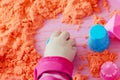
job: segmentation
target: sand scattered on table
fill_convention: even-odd
[[[96,52],[97,53],[93,52],[89,52],[88,55],[87,59],[88,61],[90,73],[91,73],[93,77],[100,77],[100,75],[99,74],[101,65],[106,62],[109,61],[115,62],[117,60],[118,56],[116,53],[108,52],[110,51],[106,50],[105,51],[100,53]]]
[[[100,7],[99,9],[98,2],[100,0],[1,0],[0,3],[0,79],[2,80],[17,79],[19,78],[23,80],[33,80],[33,70],[34,68],[41,56],[39,55],[35,49],[34,42],[35,44],[34,35],[36,34],[36,30],[42,27],[45,20],[52,18],[57,18],[57,15],[61,13],[63,13],[63,22],[68,23],[76,24],[80,24],[81,23],[83,18],[90,15],[95,12],[100,12]]]

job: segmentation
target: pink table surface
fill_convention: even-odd
[[[46,45],[46,40],[50,37],[51,33],[57,30],[66,31],[67,31],[72,35],[70,36],[75,37],[78,50],[77,54],[75,58],[74,63],[75,67],[74,72],[76,72],[79,65],[85,64],[88,62],[86,61],[80,61],[79,58],[80,55],[84,55],[88,52],[86,51],[89,50],[87,46],[87,48],[83,48],[82,45],[85,43],[87,43],[87,39],[84,38],[85,35],[89,35],[89,30],[90,28],[93,24],[93,16],[86,17],[84,20],[84,23],[79,27],[81,27],[79,31],[76,31],[76,26],[78,25],[63,24],[61,21],[61,19],[62,15],[59,15],[58,19],[55,19],[47,20],[44,24],[43,28],[42,28],[38,30],[36,35],[35,36],[36,41],[35,45],[36,49],[38,52],[38,53],[42,54],[44,53],[44,49]],[[109,49],[111,52],[115,52],[118,53],[119,56],[120,57],[120,40],[111,40],[111,41]],[[110,11],[114,10],[115,9],[120,10],[120,0],[108,0],[110,4],[111,7]],[[85,67],[85,69],[79,72],[82,74],[88,75],[89,77],[89,79],[87,80],[97,80],[97,79],[92,77],[88,69],[88,67]],[[105,11],[101,12],[103,13],[97,14],[98,15],[104,17],[107,21],[109,20],[108,15],[109,17],[109,12]],[[116,62],[117,65],[120,69],[120,58],[117,58],[119,59]]]

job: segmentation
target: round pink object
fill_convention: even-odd
[[[112,62],[108,62],[104,63],[101,67],[100,76],[102,79],[103,80],[116,80],[119,76],[119,70],[117,66],[115,66],[117,65]]]

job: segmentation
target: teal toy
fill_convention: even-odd
[[[99,24],[97,24],[93,26],[90,30],[89,34],[88,45],[91,50],[97,52],[101,52],[108,48],[110,44],[110,41],[107,30],[104,28],[105,27]]]
[[[46,45],[49,43],[50,39],[49,37],[46,42]]]

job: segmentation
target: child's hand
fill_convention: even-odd
[[[71,61],[73,61],[76,51],[75,40],[74,39],[70,39],[70,34],[67,32],[63,32],[57,31],[55,32],[51,35],[50,40],[46,47],[44,55],[44,57],[51,56],[56,56],[63,57]]]

